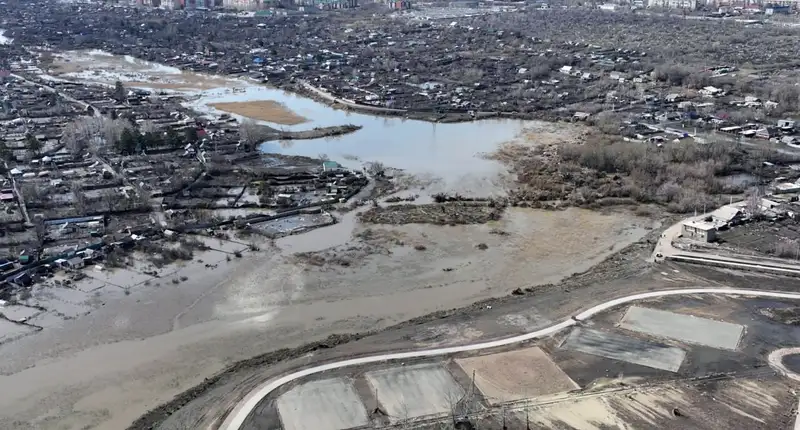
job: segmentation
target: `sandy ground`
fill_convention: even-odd
[[[183,71],[175,68],[145,61],[126,56],[116,56],[97,50],[89,51],[72,51],[54,56],[52,64],[47,72],[55,76],[105,84],[113,84],[118,80],[129,86],[157,89],[184,90],[204,90],[223,87],[245,87],[245,82],[227,77]]]
[[[53,61],[47,72],[54,76],[61,78],[112,85],[117,81],[123,82],[125,86],[153,90],[174,90],[192,95],[198,91],[213,90],[223,88],[241,90],[257,84],[246,80],[203,73],[184,71],[171,67],[126,56],[114,56],[102,51],[93,50],[89,51],[72,51],[54,56]],[[304,123],[309,120],[294,112],[279,102],[272,100],[251,100],[240,102],[222,102],[209,105],[221,111],[232,113],[258,120],[285,125],[296,125]]]
[[[236,114],[253,119],[266,121],[279,124],[290,125],[297,125],[308,121],[309,120],[297,114],[282,104],[275,101],[266,100],[260,101],[236,102],[229,102],[213,103],[208,105],[216,109]]]
[[[474,382],[489,404],[495,404],[531,398],[579,389],[580,387],[573,381],[538,347],[531,347],[519,350],[481,356],[458,359],[456,361],[467,375],[474,375]]]

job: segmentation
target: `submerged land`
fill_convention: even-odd
[[[769,354],[797,344],[796,299],[713,293],[638,300],[593,316],[545,337],[499,348],[345,368],[291,381],[259,399],[240,426],[228,427],[231,415],[257,387],[278,376],[349,358],[476,343],[534,332],[571,318],[588,307],[636,293],[684,288],[746,288],[767,291],[794,291],[800,250],[797,222],[800,93],[795,88],[796,29],[767,17],[756,23],[654,14],[610,13],[581,7],[547,10],[525,7],[424,7],[394,12],[385,5],[262,16],[107,5],[35,2],[0,5],[0,132],[3,161],[0,228],[0,378],[2,422],[12,429],[387,428],[522,428],[529,423],[544,428],[783,428],[794,422],[796,381],[779,364],[791,367],[794,354],[776,364]]]

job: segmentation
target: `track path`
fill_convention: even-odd
[[[457,353],[496,348],[535,339],[546,337],[577,324],[598,314],[621,305],[637,301],[672,296],[679,296],[703,294],[716,294],[732,296],[744,296],[783,299],[800,299],[800,293],[727,288],[695,288],[658,291],[630,295],[596,305],[564,321],[534,332],[502,339],[468,345],[386,354],[350,359],[307,368],[267,381],[245,396],[229,414],[219,428],[225,430],[239,430],[249,414],[253,411],[262,399],[283,385],[314,374],[346,367],[362,365],[393,360],[401,360],[440,356]]]

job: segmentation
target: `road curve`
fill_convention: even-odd
[[[339,361],[304,369],[275,379],[268,380],[252,391],[230,412],[219,428],[225,430],[239,430],[247,417],[262,399],[281,386],[307,376],[331,370],[392,360],[399,360],[440,356],[456,353],[482,350],[505,346],[534,339],[545,337],[577,324],[581,321],[618,306],[636,301],[671,296],[706,294],[716,294],[774,298],[781,299],[800,299],[800,293],[727,288],[693,288],[658,291],[636,294],[608,301],[594,306],[562,322],[537,331],[512,337],[469,345],[370,356]]]

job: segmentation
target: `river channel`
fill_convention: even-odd
[[[299,95],[261,85],[247,79],[205,75],[189,72],[182,72],[172,67],[94,50],[96,51],[76,51],[59,54],[65,74],[61,77],[112,84],[117,79],[138,87],[146,87],[148,82],[192,83],[199,87],[193,90],[184,89],[176,92],[184,94],[188,99],[186,106],[203,113],[223,113],[210,105],[217,103],[243,102],[269,100],[276,101],[309,121],[292,126],[259,121],[275,128],[294,131],[322,127],[352,124],[363,127],[354,133],[331,138],[264,143],[260,149],[265,152],[316,157],[322,155],[347,167],[359,168],[366,162],[376,162],[420,176],[441,179],[437,184],[449,191],[477,194],[494,194],[501,167],[496,163],[485,159],[483,155],[494,151],[499,144],[515,139],[526,127],[535,125],[536,121],[506,120],[486,120],[462,123],[436,124],[422,121],[373,116],[340,110]]]
[[[332,160],[355,169],[365,162],[380,162],[387,166],[402,169],[414,174],[431,175],[442,179],[451,186],[458,186],[463,192],[472,187],[482,188],[498,174],[499,166],[495,163],[484,159],[482,155],[494,151],[499,144],[512,140],[520,134],[533,121],[509,120],[485,120],[472,122],[439,124],[393,117],[379,117],[336,109],[308,98],[277,89],[253,85],[237,92],[226,89],[216,89],[205,91],[190,106],[201,111],[209,111],[208,105],[223,102],[238,102],[260,100],[271,100],[279,102],[292,111],[308,119],[305,123],[289,126],[260,122],[280,129],[296,131],[312,128],[350,124],[362,126],[361,130],[347,135],[328,138],[282,142],[267,142],[260,147],[265,152],[316,157],[323,154]]]

